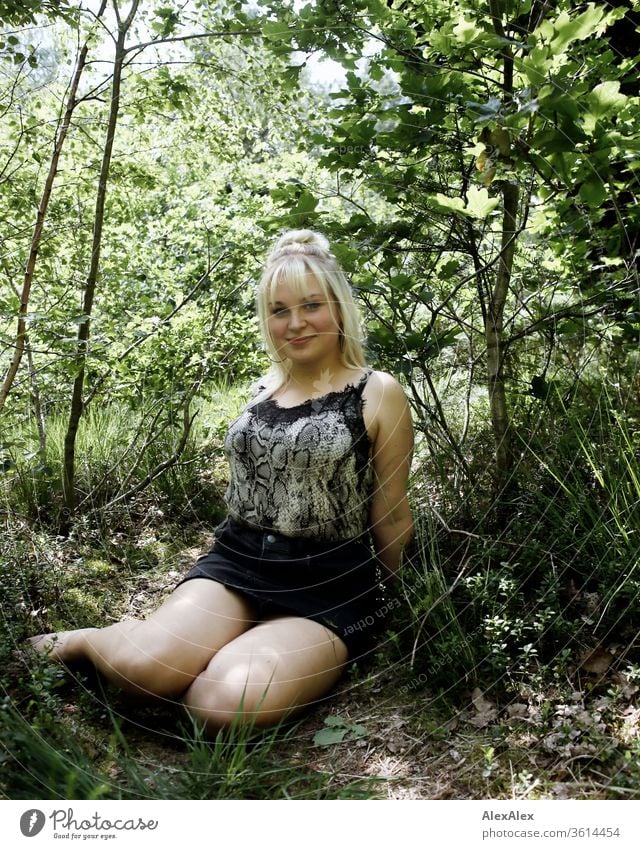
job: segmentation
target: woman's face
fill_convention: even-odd
[[[295,363],[314,363],[325,360],[340,358],[340,340],[339,309],[337,304],[331,304],[313,276],[309,273],[306,284],[300,290],[292,288],[284,283],[280,283],[272,290],[271,299],[268,306],[269,314],[268,324],[271,337],[280,357],[289,359]]]

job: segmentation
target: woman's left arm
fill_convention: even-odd
[[[372,451],[372,457],[375,479],[370,515],[370,527],[377,556],[387,572],[389,583],[398,582],[403,548],[409,541],[413,532],[413,522],[407,495],[408,481],[414,440],[412,420],[406,396],[400,385],[392,376],[385,373],[377,372],[371,396],[367,397],[367,407],[374,412],[375,439]]]

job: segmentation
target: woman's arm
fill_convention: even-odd
[[[408,481],[414,440],[411,416],[406,396],[400,385],[391,375],[381,372],[374,372],[371,390],[366,395],[366,411],[372,418],[374,437],[372,459],[375,474],[374,489],[370,513],[370,527],[377,556],[386,570],[388,583],[397,583],[403,549],[413,534],[413,522],[407,496]]]

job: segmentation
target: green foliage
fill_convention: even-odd
[[[254,220],[271,208],[263,163],[267,156],[282,163],[272,171],[302,173],[301,158],[289,155],[295,133],[291,115],[304,112],[306,104],[279,89],[274,59],[220,39],[207,39],[189,43],[191,64],[139,67],[134,62],[126,71],[106,203],[98,289],[91,318],[91,343],[86,351],[78,349],[77,332],[88,321],[80,306],[90,259],[97,153],[101,140],[95,129],[103,122],[110,75],[101,76],[95,63],[83,85],[91,87],[91,96],[79,98],[54,187],[36,267],[36,284],[32,289],[27,318],[32,381],[26,378],[26,356],[4,413],[7,431],[19,429],[38,392],[45,419],[65,419],[72,380],[86,367],[85,413],[94,405],[128,402],[133,409],[145,410],[131,420],[141,422],[155,402],[175,409],[185,397],[220,380],[252,380],[265,366],[257,344],[253,304],[254,283],[259,271]],[[13,72],[0,92],[6,119],[0,132],[7,156],[0,163],[0,215],[13,223],[0,257],[0,270],[7,284],[0,300],[0,335],[6,343],[0,362],[3,374],[12,353],[19,302],[14,292],[20,286],[56,125],[76,44],[75,23],[53,30],[56,41],[47,60],[44,47],[36,55],[51,63],[46,87],[34,73]],[[39,487],[60,491],[44,461],[34,477],[21,481],[32,512],[37,509]],[[157,35],[177,34],[183,18],[169,3],[156,11]],[[100,29],[90,39],[90,59],[104,35]],[[209,86],[211,70],[224,85]],[[221,6],[209,22],[214,31]],[[7,451],[21,450],[12,439]],[[149,9],[142,3],[141,16],[148,18]],[[91,491],[81,488],[79,501]]]
[[[325,717],[324,723],[326,727],[315,733],[313,740],[315,746],[328,746],[347,741],[357,740],[365,736],[369,733],[365,725],[351,723],[340,716],[332,716]]]
[[[0,22],[14,26],[29,24],[35,24],[39,15],[44,15],[50,18],[65,17],[70,20],[74,18],[75,7],[64,0],[17,0],[0,0]]]
[[[568,661],[588,645],[623,644],[625,659],[637,664],[637,604],[640,588],[636,565],[639,561],[637,438],[632,410],[620,411],[604,390],[602,401],[588,417],[578,403],[568,407],[558,402],[523,443],[520,476],[523,485],[513,505],[513,517],[499,532],[486,521],[481,494],[470,495],[464,516],[450,516],[454,532],[423,521],[418,524],[417,547],[407,570],[406,591],[415,615],[416,664],[430,682],[449,689],[469,680],[514,692],[533,679],[546,685],[565,676]]]
[[[3,414],[0,459],[3,517],[1,659],[16,711],[4,710],[6,792],[24,798],[236,798],[336,797],[329,778],[273,763],[269,736],[257,745],[251,733],[205,741],[195,728],[184,732],[182,767],[152,771],[138,763],[117,721],[89,742],[63,708],[61,671],[35,664],[27,677],[12,652],[37,623],[99,625],[118,612],[127,575],[164,562],[166,544],[159,528],[216,522],[226,481],[222,449],[223,430],[246,398],[246,385],[268,365],[257,344],[252,294],[268,242],[283,227],[312,226],[327,232],[365,311],[370,362],[401,376],[415,411],[418,442],[411,494],[418,518],[415,550],[404,577],[414,630],[397,638],[415,657],[415,679],[449,696],[476,683],[513,692],[532,682],[563,682],[579,649],[615,639],[637,666],[638,531],[637,379],[640,314],[637,279],[639,114],[637,4],[435,2],[360,0],[299,4],[264,2],[255,7],[234,2],[197,5],[199,23],[212,32],[247,30],[247,37],[195,39],[157,63],[146,47],[126,69],[107,200],[99,282],[87,351],[77,349],[77,329],[87,321],[81,305],[90,258],[93,208],[110,76],[100,73],[103,31],[90,36],[90,62],[53,189],[28,314],[29,351]],[[93,24],[61,2],[0,3],[1,39],[0,217],[6,224],[0,256],[0,361],[3,373],[13,351],[20,287],[76,45]],[[518,483],[498,513],[493,496],[491,396],[487,384],[487,335],[505,256],[504,229],[515,247],[498,339]],[[61,473],[70,386],[86,356],[86,405],[78,436],[78,515],[68,545],[95,544],[88,557],[41,530],[56,525],[62,502]],[[141,3],[141,19],[152,38],[179,37],[187,23],[184,7]],[[345,80],[315,93],[298,85],[314,50],[341,63]],[[333,716],[317,743],[354,740],[363,727]],[[41,14],[56,22],[45,39],[8,30],[41,22]],[[486,779],[495,771],[501,753],[487,743],[480,758]],[[190,396],[190,435],[172,465],[153,476],[180,444]],[[512,222],[506,200],[518,191]]]

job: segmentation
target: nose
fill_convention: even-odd
[[[289,311],[289,321],[288,325],[291,330],[296,330],[301,327],[305,325],[305,319],[303,314],[299,308],[295,307]]]

